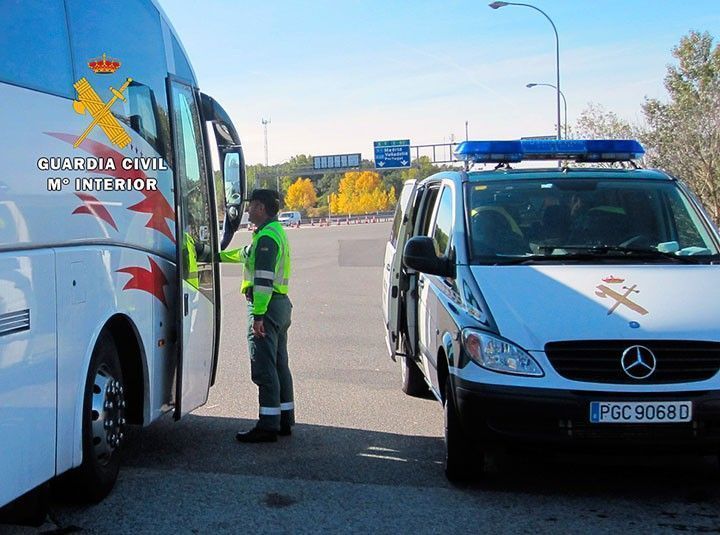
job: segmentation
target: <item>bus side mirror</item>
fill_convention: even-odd
[[[223,178],[225,213],[222,230],[223,234],[220,243],[220,249],[224,250],[229,244],[233,236],[239,227],[241,222],[244,200],[246,192],[246,181],[244,160],[242,150],[239,146],[231,146],[220,150],[223,157]]]
[[[223,174],[225,193],[225,204],[229,222],[235,223],[235,228],[239,225],[242,212],[245,195],[245,172],[244,159],[241,150],[231,150],[224,153]]]

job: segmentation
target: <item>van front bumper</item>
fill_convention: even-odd
[[[720,453],[720,391],[644,393],[621,393],[499,386],[469,382],[454,376],[453,380],[456,405],[461,424],[466,434],[484,445],[522,446],[527,445],[549,444],[556,448],[618,450],[627,452],[627,445],[643,445],[642,454],[693,451],[708,453]],[[626,402],[631,401],[692,401],[692,422],[638,424],[590,423],[590,405],[592,401]]]

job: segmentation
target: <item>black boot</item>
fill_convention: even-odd
[[[292,433],[292,429],[291,425],[287,424],[281,424],[281,427],[279,433],[278,431],[278,435],[283,436],[290,436]]]
[[[236,434],[236,438],[239,442],[246,443],[276,442],[278,433],[276,431],[258,428],[259,427],[255,427],[247,432],[239,432]]]

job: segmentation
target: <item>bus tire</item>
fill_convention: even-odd
[[[82,421],[82,437],[83,459],[82,464],[71,473],[72,485],[76,490],[77,497],[83,501],[94,503],[101,501],[112,489],[119,473],[121,448],[125,430],[125,390],[119,356],[114,339],[108,331],[104,329],[99,338],[91,359],[86,382]]]
[[[402,383],[401,387],[403,392],[410,396],[422,398],[428,398],[430,393],[422,372],[417,363],[408,357],[399,357],[400,362]]]
[[[4,506],[0,508],[0,524],[16,524],[39,527],[46,521],[49,508],[50,493],[49,484],[46,483],[39,486]]]

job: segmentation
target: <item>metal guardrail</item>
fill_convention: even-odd
[[[392,221],[395,212],[376,212],[376,213],[356,215],[348,215],[344,216],[340,215],[321,218],[305,218],[301,220],[301,225],[322,226],[326,226],[346,224],[362,224],[382,222]]]
[[[394,217],[394,211],[392,212],[379,212],[367,214],[343,215],[333,215],[329,217],[302,218],[300,222],[289,226],[294,227],[312,226],[314,227],[347,225],[356,224],[364,224],[388,222],[392,221]],[[248,225],[243,224],[239,227],[249,230],[254,230],[253,224]]]

